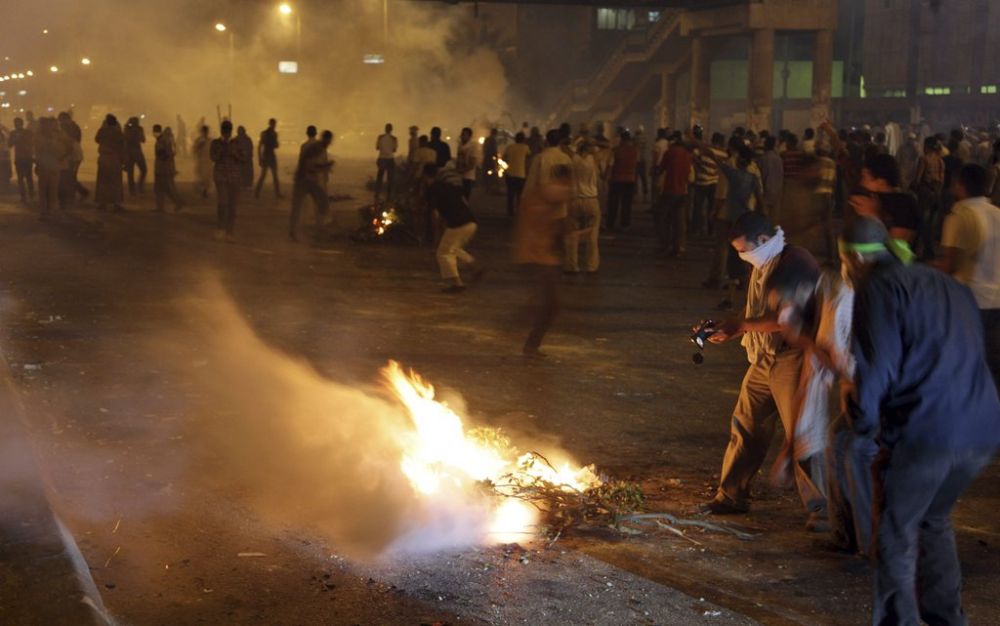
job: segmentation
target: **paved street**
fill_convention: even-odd
[[[234,245],[213,240],[214,206],[197,201],[181,213],[153,213],[152,186],[122,214],[97,214],[89,203],[56,221],[42,222],[10,192],[0,195],[0,276],[4,350],[26,402],[32,436],[61,516],[74,534],[109,610],[127,624],[414,624],[418,623],[635,624],[860,624],[869,618],[870,594],[866,562],[822,550],[819,536],[807,534],[793,493],[758,482],[753,512],[730,521],[756,537],[750,541],[693,528],[686,539],[665,531],[632,535],[601,529],[566,534],[553,543],[531,541],[374,561],[355,556],[363,546],[340,546],[330,538],[352,532],[363,508],[377,506],[362,487],[369,468],[389,467],[377,448],[379,433],[361,428],[335,438],[357,444],[325,447],[318,427],[314,447],[296,454],[281,434],[304,425],[331,398],[347,398],[328,418],[331,431],[361,423],[349,413],[384,400],[349,400],[362,389],[377,398],[378,370],[392,358],[413,369],[464,405],[474,421],[503,428],[526,441],[545,441],[612,477],[640,482],[650,509],[692,517],[695,505],[713,492],[744,363],[738,344],[709,348],[703,365],[692,364],[688,328],[713,312],[721,294],[701,289],[708,249],[695,243],[685,261],[667,261],[656,256],[644,204],[631,232],[602,240],[603,265],[598,276],[565,277],[562,287],[563,308],[545,347],[551,356],[544,362],[523,360],[525,279],[509,260],[510,225],[501,196],[474,197],[480,230],[470,249],[491,268],[483,282],[458,296],[441,295],[433,252],[425,247],[353,243],[351,238],[369,160],[339,164],[331,192],[355,197],[334,204],[337,237],[318,247],[287,241],[288,201],[249,200],[239,214]],[[1000,467],[995,463],[962,500],[955,513],[970,624],[999,624]],[[400,510],[385,510],[387,528],[407,522]]]

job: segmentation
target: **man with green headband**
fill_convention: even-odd
[[[851,353],[855,362],[854,390],[847,396],[847,409],[853,436],[876,441],[880,450],[875,466],[875,542],[876,546],[874,624],[964,624],[961,606],[961,573],[949,514],[960,496],[990,461],[1000,443],[1000,402],[985,359],[982,322],[972,292],[944,273],[925,266],[904,262],[910,257],[901,246],[891,243],[886,228],[875,218],[858,217],[847,228],[842,236],[841,261],[856,290]]]

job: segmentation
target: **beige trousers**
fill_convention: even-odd
[[[456,228],[446,228],[442,234],[436,254],[442,278],[456,281],[457,285],[461,283],[458,266],[459,261],[468,264],[473,263],[475,259],[464,248],[474,236],[477,229],[476,223],[471,222]]]

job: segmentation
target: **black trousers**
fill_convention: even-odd
[[[507,192],[506,199],[507,211],[509,216],[513,216],[517,209],[525,184],[525,178],[509,177],[505,177]]]
[[[315,219],[317,230],[315,236],[320,238],[323,221],[329,209],[329,198],[321,183],[314,181],[299,181],[294,184],[289,229],[290,236],[297,237],[302,205],[307,196],[312,198],[315,206]]]
[[[240,181],[225,181],[215,180],[218,199],[217,207],[218,225],[218,229],[224,231],[228,235],[232,235],[234,231],[241,185]]]
[[[993,457],[994,449],[947,450],[928,445],[918,446],[911,443],[898,445],[890,451],[883,450],[877,463],[875,508],[877,553],[873,623],[879,625],[917,625],[922,620],[931,625],[957,625],[966,624],[961,606],[961,574],[950,513],[956,502]]]
[[[387,191],[386,196],[388,198],[392,197],[394,184],[396,164],[395,159],[389,158],[379,158],[377,161],[377,172],[375,184],[375,196],[378,197],[380,196],[383,183],[383,179],[386,179]]]
[[[137,186],[139,192],[143,192],[147,173],[147,164],[144,155],[141,153],[129,157],[126,161],[125,167],[126,169],[128,186],[130,194],[135,195]],[[135,169],[137,168],[140,173],[137,181],[135,177]]]
[[[255,197],[259,197],[261,193],[266,176],[269,170],[271,172],[274,188],[275,196],[280,198],[280,188],[277,169],[277,163],[276,158],[264,158],[260,164],[260,175],[255,190]]]
[[[618,218],[620,214],[620,225],[624,228],[630,227],[632,206],[636,190],[636,182],[618,182],[612,181],[609,186],[607,216],[606,223],[608,230],[613,230],[618,224]]]
[[[531,264],[527,266],[532,280],[534,293],[531,304],[532,318],[532,326],[524,345],[525,350],[535,350],[539,348],[545,335],[558,314],[558,308],[557,286],[560,275],[560,266],[552,265]]]

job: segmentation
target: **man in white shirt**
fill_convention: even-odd
[[[589,274],[597,274],[599,266],[599,253],[598,248],[601,212],[598,182],[598,166],[595,158],[596,146],[593,142],[585,141],[579,145],[578,153],[573,155],[573,168],[575,184],[575,198],[570,204],[569,215],[571,227],[564,240],[565,248],[563,271],[574,275],[580,271],[579,248],[581,242],[585,244],[584,270]]]
[[[376,142],[376,148],[378,152],[377,165],[377,174],[375,184],[375,200],[378,201],[381,196],[383,180],[387,179],[387,186],[386,199],[390,198],[392,194],[395,172],[395,155],[398,149],[398,139],[392,134],[393,128],[392,124],[388,123],[385,126],[385,133],[379,136]]]
[[[980,309],[984,325],[987,360],[995,382],[1000,388],[1000,209],[986,198],[987,171],[978,164],[966,164],[954,178],[951,191],[957,200],[949,215],[945,217],[941,244],[942,250],[939,267],[970,288]]]
[[[479,161],[478,144],[472,141],[472,132],[471,128],[462,128],[456,163],[456,169],[462,177],[463,189],[463,194],[467,201],[469,199],[477,177],[477,172]]]

